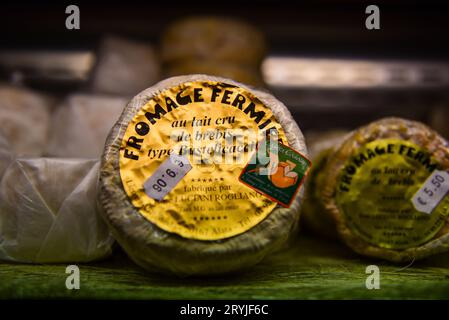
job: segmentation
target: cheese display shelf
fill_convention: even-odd
[[[290,248],[271,256],[245,273],[218,277],[196,278],[179,278],[147,273],[130,261],[123,252],[117,251],[110,259],[90,264],[79,264],[80,274],[80,290],[66,290],[66,265],[33,265],[0,263],[0,299],[186,299],[447,299],[449,295],[449,255],[442,255],[408,265],[387,263],[376,259],[368,259],[358,256],[340,244],[327,242],[303,235],[292,243]],[[366,268],[370,265],[377,265],[380,270],[380,289],[367,290],[366,285]]]

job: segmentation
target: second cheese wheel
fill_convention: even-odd
[[[263,137],[269,128],[276,128],[283,143],[303,154],[307,153],[303,136],[292,116],[283,104],[270,95],[227,79],[203,75],[192,75],[167,79],[137,95],[128,105],[107,139],[101,170],[101,193],[100,200],[104,210],[104,215],[115,237],[134,261],[146,269],[185,275],[220,274],[246,268],[258,262],[267,254],[283,245],[296,228],[299,217],[299,208],[302,190],[296,194],[290,207],[285,209],[239,181],[239,176],[246,164],[249,156],[254,152],[259,137]],[[255,135],[245,137],[245,146],[240,153],[226,147],[226,140],[229,133],[238,131],[243,133],[252,131]],[[181,163],[187,168],[181,179],[174,182],[177,168],[169,167]],[[223,150],[223,154],[213,161],[207,156],[211,150]],[[173,154],[180,155],[190,162],[169,162]],[[158,193],[169,188],[169,192],[158,198]],[[227,155],[236,161],[222,160]],[[240,154],[245,161],[237,161]]]
[[[353,132],[330,158],[327,164],[325,185],[323,193],[325,207],[337,223],[338,232],[343,241],[358,253],[397,262],[410,261],[448,250],[449,241],[449,230],[448,226],[449,200],[447,193],[449,186],[449,144],[434,131],[421,123],[397,118],[387,118],[372,123]]]

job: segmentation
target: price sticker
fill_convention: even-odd
[[[427,179],[423,185],[416,193],[413,197],[412,202],[416,210],[427,214],[431,214],[432,212],[446,195],[449,190],[449,172],[443,171],[435,170]]]
[[[160,201],[177,185],[192,168],[192,167],[187,157],[172,154],[168,159],[163,162],[153,174],[152,176],[145,181],[144,185],[145,193],[150,197],[158,201]]]

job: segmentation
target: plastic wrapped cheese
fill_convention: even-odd
[[[411,261],[449,250],[449,225],[447,221],[449,202],[449,143],[434,131],[421,123],[397,118],[386,118],[367,125],[350,134],[330,157],[325,169],[326,177],[322,194],[325,207],[336,223],[339,236],[351,248],[361,254],[397,262]]]
[[[314,233],[329,239],[333,239],[337,238],[336,226],[332,218],[326,212],[323,202],[322,196],[323,186],[326,176],[326,172],[324,169],[328,160],[332,155],[334,151],[348,133],[346,130],[332,130],[323,132],[311,132],[306,134],[306,139],[313,165],[312,169],[307,180],[304,202],[301,212],[302,223],[306,228]]]
[[[50,108],[52,104],[52,100],[45,96],[24,88],[2,85],[0,88],[0,131],[8,141],[10,146],[15,153],[21,156],[40,156],[44,154],[47,142],[50,113]]]
[[[117,240],[135,262],[149,270],[185,275],[203,275],[220,274],[248,268],[261,260],[269,253],[283,246],[296,229],[303,189],[300,184],[289,207],[283,207],[238,180],[248,160],[238,161],[239,155],[248,156],[254,153],[258,136],[266,134],[268,129],[276,130],[284,144],[305,155],[307,151],[302,134],[287,108],[271,95],[227,79],[203,75],[191,75],[167,79],[144,91],[131,100],[107,139],[101,167],[100,180],[101,188],[100,199],[103,209],[104,216]],[[245,132],[254,132],[254,136],[248,136],[241,153],[234,153],[234,147],[226,147],[226,137]],[[300,182],[291,170],[284,180],[281,175],[276,175],[276,179],[283,182],[292,180]],[[219,156],[212,162],[209,153]],[[219,162],[226,156],[229,162]]]
[[[6,171],[1,181],[0,188],[0,260],[35,263],[86,262],[106,257],[111,252],[112,238],[107,228],[98,213],[96,200],[98,179],[99,164],[98,160],[38,158],[30,159],[19,159],[13,161]]]
[[[142,90],[158,81],[160,76],[160,63],[154,48],[149,44],[126,39],[115,36],[107,36],[101,42],[98,56],[91,83],[92,92],[130,96]]]
[[[51,156],[62,157],[97,158],[101,156],[106,138],[110,130],[118,119],[126,103],[126,99],[118,97],[102,95],[74,94],[66,98],[66,99],[54,112],[52,116],[50,136],[47,154]]]

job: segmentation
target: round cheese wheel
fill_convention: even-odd
[[[434,131],[421,123],[397,118],[386,118],[367,125],[350,134],[327,162],[323,196],[325,206],[336,222],[339,235],[346,244],[360,254],[381,258],[395,262],[403,262],[426,257],[449,249],[449,228],[447,220],[449,200],[447,195],[449,162],[449,144]]]
[[[39,158],[26,159],[18,158],[12,162],[5,172],[0,184],[0,260],[33,263],[87,262],[103,258],[110,254],[113,240],[109,231],[99,214],[97,208],[97,192],[99,165],[99,160],[73,159]]]
[[[200,61],[209,60],[226,62],[252,66],[259,66],[265,54],[266,48],[265,40],[262,34],[256,29],[250,25],[234,19],[209,17],[193,17],[176,22],[169,27],[163,36],[162,43],[162,56],[163,60],[170,63],[189,59]]]
[[[101,189],[100,198],[104,216],[116,239],[136,263],[149,270],[172,273],[179,275],[205,275],[226,273],[250,267],[261,260],[265,255],[282,246],[295,231],[299,217],[299,208],[303,190],[296,193],[289,208],[283,207],[241,182],[239,178],[256,146],[258,137],[264,136],[270,127],[277,130],[280,141],[306,156],[307,152],[302,133],[287,108],[270,94],[253,89],[228,79],[203,75],[191,75],[170,78],[140,93],[129,103],[107,139],[101,167],[100,179]],[[227,150],[225,137],[246,132],[242,153],[233,153],[233,146],[243,146],[234,142]],[[215,149],[217,145],[225,153],[214,153],[219,156],[213,159],[208,152]],[[181,179],[175,180],[169,178],[176,169]],[[157,195],[162,190],[167,190],[159,200]],[[185,175],[179,174],[181,162]]]

